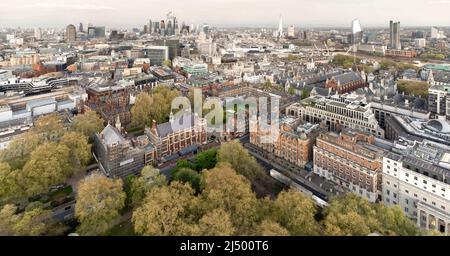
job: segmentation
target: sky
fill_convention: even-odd
[[[100,0],[0,0],[2,4],[0,11],[0,27],[63,27],[71,23],[77,26],[80,22],[113,28],[121,28],[142,27],[149,19],[156,20],[162,20],[169,11],[173,11],[180,22],[184,21],[188,24],[207,23],[218,26],[267,26],[276,27],[279,19],[279,14],[283,14],[283,22],[285,26],[292,24],[298,27],[329,26],[341,26],[350,27],[351,21],[356,18],[360,20],[362,27],[387,26],[391,19],[401,21],[402,26],[450,26],[450,0]]]

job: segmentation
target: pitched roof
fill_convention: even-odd
[[[338,75],[332,77],[332,79],[336,80],[336,82],[340,82],[340,84],[346,84],[354,81],[361,80],[362,80],[361,76],[358,73],[354,72],[350,72],[346,73]]]
[[[177,119],[176,119],[171,122],[170,121],[165,123],[159,124],[156,127],[158,135],[161,137],[166,137],[168,134],[184,130],[193,127],[195,122],[195,115],[193,114],[185,114]]]
[[[109,145],[116,144],[120,144],[124,142],[126,140],[116,128],[109,124],[102,130],[102,131],[100,134],[103,139],[105,143],[105,144]]]

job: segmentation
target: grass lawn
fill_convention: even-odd
[[[111,228],[109,232],[108,233],[109,236],[133,236],[135,235],[132,224],[130,220],[123,222]]]

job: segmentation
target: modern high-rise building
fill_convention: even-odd
[[[397,50],[401,50],[400,35],[400,22],[393,22],[391,19],[390,24],[390,48],[393,49]]]
[[[83,24],[84,23],[80,22],[79,27],[79,32],[83,32]]]
[[[34,36],[36,40],[41,40],[42,38],[42,32],[41,28],[35,28],[34,31]]]
[[[154,31],[153,28],[154,30],[153,25],[153,24],[151,20],[149,20],[148,29],[148,30],[151,35]]]
[[[279,22],[278,27],[277,33],[277,37],[279,37],[279,38],[283,36],[283,24],[282,15],[280,14]]]
[[[66,42],[75,42],[76,40],[76,27],[72,24],[71,24],[66,27],[66,31],[65,38]]]
[[[155,66],[162,66],[164,62],[164,61],[169,59],[169,47],[165,46],[150,46],[144,49],[144,56],[149,59],[150,59],[150,65]]]
[[[105,27],[88,27],[88,38],[104,38],[106,35],[105,31]]]
[[[290,25],[288,28],[288,32],[286,33],[288,33],[288,37],[295,37],[295,29],[294,25]]]

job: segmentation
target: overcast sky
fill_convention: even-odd
[[[403,26],[450,26],[450,0],[100,0],[0,0],[0,27],[62,27],[70,23],[77,25],[81,22],[90,22],[96,25],[104,25],[108,27],[119,28],[142,27],[149,19],[156,20],[162,19],[168,11],[173,10],[178,19],[189,24],[206,22],[215,25],[254,25],[276,26],[280,14],[283,14],[284,25],[293,24],[298,27],[313,26],[350,26],[352,20],[357,17],[363,26],[387,26],[390,19],[400,20]]]

